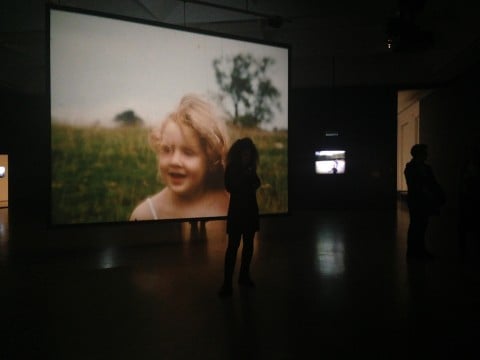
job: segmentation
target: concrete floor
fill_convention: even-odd
[[[205,236],[182,231],[176,241],[163,244],[149,244],[143,232],[142,245],[87,247],[79,248],[66,246],[58,250],[11,251],[8,226],[8,209],[1,209],[0,254],[0,359],[282,359],[335,359],[360,357],[370,359],[409,359],[420,358],[479,359],[480,353],[478,342],[480,331],[480,272],[478,243],[471,242],[469,256],[461,261],[458,256],[454,223],[445,214],[433,219],[428,234],[429,247],[436,256],[431,262],[406,262],[405,249],[408,214],[403,204],[399,202],[398,209],[390,211],[330,211],[297,213],[287,216],[263,218],[255,244],[252,275],[257,285],[255,289],[243,290],[236,287],[230,299],[218,299],[217,292],[221,284],[226,239],[223,221],[217,221]],[[62,233],[66,244],[75,237],[73,228]]]

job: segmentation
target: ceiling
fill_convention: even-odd
[[[424,87],[450,80],[478,62],[480,58],[480,27],[477,23],[474,1],[458,0],[377,0],[364,1],[352,0],[318,1],[288,0],[226,0],[190,1],[168,0],[56,0],[49,3],[141,19],[185,26],[245,38],[282,43],[291,46],[292,87],[298,87],[395,85],[400,88]],[[40,0],[24,1],[3,1],[0,7],[0,53],[2,69],[0,76],[0,88],[8,90],[29,93],[44,93],[47,65],[45,34],[46,15],[45,8],[47,2]],[[388,38],[394,40],[388,48]]]

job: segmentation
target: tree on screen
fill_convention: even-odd
[[[275,62],[275,60],[269,57],[264,57],[258,60],[249,54],[238,54],[229,58],[222,57],[214,59],[213,64],[216,80],[222,94],[226,97],[230,99],[234,110],[232,115],[234,124],[250,127],[258,126],[262,123],[269,123],[273,117],[273,108],[282,109],[279,100],[281,94],[267,75],[268,71]]]
[[[133,110],[128,110],[116,115],[114,119],[114,121],[118,123],[123,126],[142,126],[143,124],[143,119],[138,116],[137,116]]]

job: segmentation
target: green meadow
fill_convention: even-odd
[[[57,123],[52,125],[52,192],[52,220],[54,224],[97,223],[127,221],[134,207],[145,198],[161,190],[163,186],[157,178],[156,157],[147,142],[148,128],[138,127],[119,127],[115,128],[91,127],[76,127]],[[251,137],[258,147],[260,154],[260,164],[258,172],[263,184],[257,194],[261,214],[284,213],[288,211],[287,155],[288,151],[288,133],[284,131],[271,132],[258,129],[249,129],[229,126],[231,139],[247,136]]]

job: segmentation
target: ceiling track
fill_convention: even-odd
[[[223,10],[235,12],[264,18],[268,19],[269,18],[276,17],[276,15],[274,15],[258,12],[248,10],[248,0],[247,3],[247,8],[245,9],[218,4],[209,2],[208,1],[194,0],[183,0],[184,3],[189,3],[203,6],[215,8]]]

